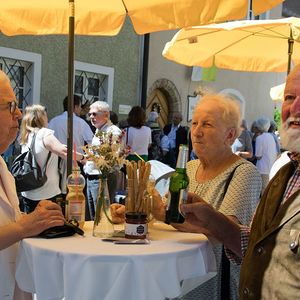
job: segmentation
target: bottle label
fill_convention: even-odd
[[[178,211],[179,211],[181,215],[185,217],[184,213],[181,211],[180,206],[181,204],[185,204],[187,203],[188,195],[188,191],[187,189],[184,189],[180,190],[178,205]]]
[[[69,219],[77,219],[75,220],[80,221],[84,220],[84,216],[82,216],[82,205],[85,204],[81,201],[77,201],[73,200],[71,201],[69,201]]]

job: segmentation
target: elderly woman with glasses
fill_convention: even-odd
[[[8,299],[6,300],[16,299],[20,300],[25,299],[32,299],[31,295],[22,292],[15,281],[15,264],[18,247],[18,241],[27,237],[35,236],[46,229],[55,226],[63,225],[64,219],[60,208],[57,204],[47,201],[41,201],[37,208],[32,213],[21,215],[19,208],[19,202],[15,188],[14,179],[8,170],[4,160],[0,156],[0,270],[0,299]],[[1,70],[0,73],[0,153],[3,153],[16,138],[19,128],[19,121],[22,115],[17,106],[17,102],[8,78]]]

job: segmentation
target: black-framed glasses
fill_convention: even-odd
[[[17,101],[13,100],[13,101],[3,104],[0,104],[0,106],[4,106],[8,107],[11,114],[14,114],[18,105]]]

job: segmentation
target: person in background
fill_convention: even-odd
[[[112,124],[110,120],[109,105],[107,102],[101,101],[96,101],[90,105],[89,116],[91,123],[96,129],[95,134],[92,140],[91,144],[97,146],[100,142],[98,137],[96,136],[98,132],[104,132],[111,133],[114,135],[120,135],[122,132],[118,127]],[[93,220],[95,216],[95,210],[97,201],[99,186],[99,181],[100,175],[99,171],[91,160],[88,160],[84,166],[84,171],[86,175],[87,179],[87,199],[90,217]],[[114,199],[114,194],[116,182],[117,181],[113,173],[108,179],[108,186],[111,199]]]
[[[272,166],[276,159],[278,154],[276,148],[276,144],[274,139],[272,135],[268,131],[270,124],[270,120],[265,117],[261,117],[256,120],[256,126],[258,130],[259,130],[261,134],[257,136],[256,141],[255,156],[257,160],[256,166],[259,171],[261,175],[263,184],[262,191],[265,189],[269,181],[269,174]]]
[[[113,125],[118,126],[119,121],[118,120],[118,116],[114,111],[110,111],[110,121],[111,121]]]
[[[155,111],[151,111],[149,114],[148,119],[146,123],[146,126],[150,127],[151,131],[151,140],[152,142],[148,150],[148,159],[151,160],[157,160],[162,162],[164,157],[161,142],[161,140],[163,136],[163,132],[158,122],[159,114]]]
[[[268,131],[273,137],[275,141],[276,145],[277,154],[278,156],[281,152],[281,148],[280,143],[278,137],[276,133],[277,127],[277,123],[276,125],[275,121],[271,120],[270,122],[270,126]]]
[[[146,118],[146,114],[143,108],[139,106],[133,106],[129,113],[127,120],[128,126],[126,130],[126,134],[124,138],[125,140],[125,144],[130,147],[130,152],[127,158],[130,161],[136,161],[140,160],[140,156],[144,161],[148,161],[148,149],[152,143],[151,136],[151,129],[147,126],[145,126]]]
[[[5,163],[2,157],[0,157],[0,271],[0,299],[15,300],[32,299],[31,295],[20,290],[15,280],[15,265],[19,244],[18,242],[24,238],[35,236],[47,229],[54,226],[59,226],[64,224],[64,219],[60,207],[56,204],[49,201],[41,201],[35,210],[29,214],[21,214],[19,207],[19,202],[16,191],[14,180]],[[12,142],[15,140],[19,129],[19,121],[22,115],[18,107],[17,101],[10,83],[9,79],[4,72],[0,71],[0,125],[1,129],[0,134],[0,154],[4,153]]]
[[[242,124],[241,125],[242,131],[240,135],[234,142],[232,146],[232,152],[236,154],[243,158],[247,159],[252,157],[253,155],[252,141],[252,137],[251,133],[247,128],[246,120],[242,120]]]
[[[253,121],[252,125],[251,126],[252,143],[253,155],[250,159],[249,157],[248,160],[252,162],[255,166],[257,162],[256,156],[255,158],[256,141],[257,136],[258,136],[261,134],[260,129],[259,131],[256,125],[256,121]]]
[[[21,192],[22,198],[26,212],[32,212],[38,204],[40,200],[45,199],[56,201],[56,198],[61,196],[61,192],[59,179],[58,162],[58,156],[63,159],[67,159],[67,147],[58,140],[54,135],[53,130],[47,128],[48,126],[48,122],[47,113],[45,107],[41,105],[34,105],[25,107],[25,113],[21,123],[20,137],[21,152],[26,151],[31,145],[34,134],[36,135],[35,142],[33,146],[37,162],[42,170],[46,164],[46,170],[47,180],[43,186],[32,190]],[[76,159],[78,160],[82,159],[82,154],[78,152],[76,154]],[[52,153],[47,164],[47,157],[50,151]]]
[[[170,164],[171,167],[174,168],[176,167],[176,163],[179,151],[179,146],[182,144],[187,144],[188,142],[188,130],[180,124],[182,120],[182,114],[179,112],[174,112],[172,118],[172,122],[171,124],[167,124],[164,128],[164,132],[168,137],[170,145],[169,154],[171,159]]]
[[[161,138],[161,147],[163,154],[163,158],[162,162],[170,166],[172,158],[171,160],[170,155],[170,145],[168,137],[165,133],[164,129],[163,132],[163,134]]]
[[[217,211],[226,215],[233,223],[248,225],[256,208],[259,198],[262,184],[260,174],[254,165],[236,154],[232,153],[231,146],[234,141],[240,132],[240,112],[238,104],[233,100],[224,96],[212,94],[202,97],[201,101],[197,103],[193,115],[191,127],[191,136],[193,147],[198,159],[187,162],[187,173],[190,181],[188,190],[209,203]],[[181,299],[238,299],[237,293],[239,274],[239,266],[230,265],[226,270],[226,259],[222,260],[223,244],[214,243],[213,249],[216,257],[218,269],[217,276],[209,280],[186,295]],[[158,192],[154,192],[153,196],[154,200],[153,213],[154,217],[161,221],[165,221],[165,207]],[[171,224],[176,228],[185,231],[198,232],[198,227],[189,226],[188,222],[183,224]],[[230,298],[226,298],[224,294],[226,289],[221,290],[221,281],[223,277],[229,277],[230,281],[227,287],[230,292]]]
[[[81,110],[81,99],[78,95],[74,95],[74,101],[73,124],[73,141],[76,146],[76,151],[82,154],[81,161],[83,163],[83,151],[82,147],[86,144],[91,144],[93,136],[93,132],[87,122],[80,118]],[[63,106],[64,112],[61,114],[51,119],[48,125],[48,128],[54,130],[54,135],[62,144],[67,145],[68,131],[67,127],[68,117],[68,97],[65,97],[63,101]],[[66,187],[67,169],[66,160],[62,158],[59,162],[59,169],[61,174],[60,185],[61,191],[64,196],[67,192]]]
[[[187,204],[181,205],[181,209],[186,218],[186,222],[201,232],[216,239],[225,245],[227,255],[234,264],[242,264],[241,271],[239,293],[240,300],[253,299],[299,299],[300,281],[299,257],[300,253],[299,240],[300,216],[299,212],[300,196],[299,190],[300,182],[299,170],[300,154],[300,127],[299,123],[300,109],[300,65],[296,65],[294,69],[288,75],[284,92],[284,100],[282,106],[282,125],[280,133],[282,147],[290,151],[291,161],[283,166],[269,183],[260,201],[251,224],[251,228],[234,222],[227,216],[216,210],[202,198],[194,194],[189,194]]]

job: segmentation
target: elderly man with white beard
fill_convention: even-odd
[[[297,299],[300,295],[300,249],[299,245],[300,241],[300,128],[300,65],[297,65],[287,78],[282,109],[282,121],[281,138],[282,146],[290,152],[291,161],[282,167],[269,183],[262,196],[251,225],[251,229],[232,222],[229,218],[217,211],[203,200],[194,194],[189,194],[187,204],[182,204],[181,209],[185,216],[185,222],[197,226],[199,230],[208,236],[214,237],[225,245],[227,249],[227,255],[232,263],[242,263],[239,294],[241,299]]]

